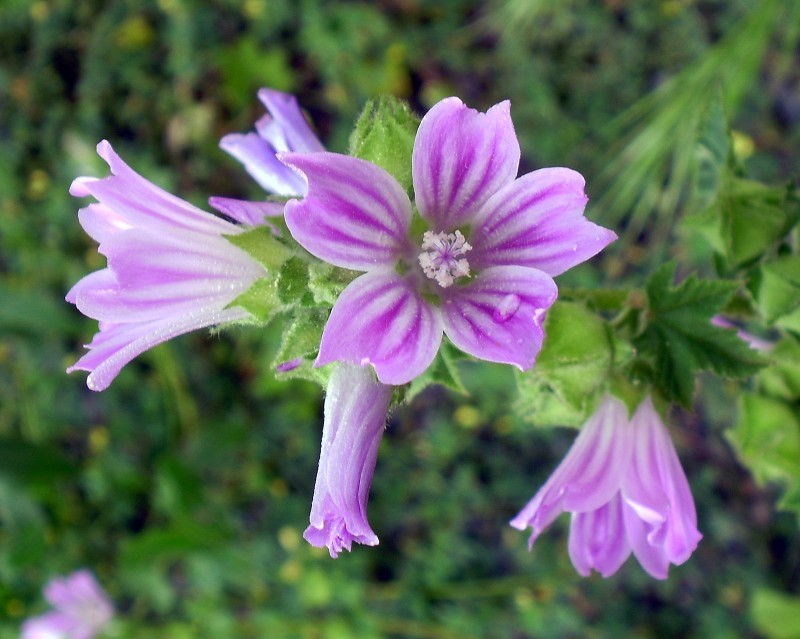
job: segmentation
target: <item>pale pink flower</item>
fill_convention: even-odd
[[[44,589],[44,596],[54,609],[44,614],[27,620],[22,626],[21,639],[92,639],[107,625],[113,616],[114,610],[111,602],[92,574],[87,570],[79,570],[66,577],[52,579]]]
[[[572,514],[568,548],[573,565],[581,575],[588,576],[593,568],[606,577],[615,573],[632,552],[650,575],[658,579],[666,579],[670,564],[680,565],[690,557],[702,536],[697,529],[695,506],[687,480],[667,431],[649,396],[640,405],[629,421],[626,406],[614,397],[606,396],[596,412],[583,427],[566,457],[534,497],[510,523],[518,529],[532,528],[529,544],[533,545],[539,534],[564,511]]]

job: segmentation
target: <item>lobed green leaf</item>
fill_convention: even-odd
[[[654,272],[647,285],[648,310],[646,314],[646,325],[634,341],[641,357],[650,360],[653,382],[666,398],[680,403],[688,408],[691,404],[696,374],[702,370],[710,370],[725,377],[738,378],[753,375],[764,363],[763,359],[731,330],[718,327],[711,323],[712,317],[721,311],[737,287],[736,282],[717,280],[700,280],[693,274],[677,286],[672,286],[676,264],[670,263]]]

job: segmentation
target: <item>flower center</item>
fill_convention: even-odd
[[[427,277],[436,281],[441,287],[446,288],[452,285],[455,278],[470,275],[469,262],[462,256],[472,248],[460,231],[456,229],[455,233],[450,233],[426,231],[423,236],[422,251],[418,257],[419,263]]]

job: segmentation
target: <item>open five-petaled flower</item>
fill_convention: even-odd
[[[617,237],[614,233],[588,221],[582,214],[587,200],[581,175],[567,168],[545,168],[517,178],[520,151],[507,100],[482,113],[466,107],[458,98],[448,98],[436,104],[420,123],[411,159],[415,201],[413,205],[402,186],[386,171],[368,161],[331,153],[279,153],[279,159],[308,179],[307,197],[288,202],[284,213],[287,225],[294,238],[313,255],[337,266],[365,272],[349,284],[335,304],[323,334],[316,366],[341,361],[373,366],[381,383],[405,384],[423,372],[436,355],[444,332],[458,348],[480,359],[512,364],[524,370],[532,367],[543,340],[543,315],[558,296],[553,277],[596,254]]]

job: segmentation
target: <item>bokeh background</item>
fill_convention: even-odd
[[[746,168],[759,179],[778,184],[796,177],[800,167],[799,18],[791,3],[772,0],[384,0],[373,2],[309,0],[2,0],[0,12],[0,637],[14,638],[23,619],[46,609],[39,590],[49,578],[87,565],[107,588],[122,620],[113,635],[128,638],[413,638],[438,639],[582,637],[798,637],[797,622],[774,594],[800,592],[800,554],[796,517],[775,512],[776,489],[755,485],[722,435],[731,422],[734,388],[708,379],[701,386],[696,411],[672,413],[671,429],[692,485],[705,538],[690,561],[664,582],[653,581],[631,560],[611,579],[577,577],[567,558],[565,517],[527,551],[526,536],[506,524],[546,478],[572,441],[574,430],[538,429],[514,409],[514,377],[505,367],[462,365],[469,397],[432,388],[394,412],[381,448],[368,513],[382,543],[333,559],[302,541],[314,485],[321,428],[321,390],[308,382],[277,382],[269,367],[279,330],[188,335],[137,358],[101,395],[86,389],[82,374],[64,375],[96,328],[62,299],[75,280],[105,264],[77,223],[78,202],[66,194],[74,176],[106,174],[93,146],[104,137],[144,176],[202,207],[209,196],[264,197],[240,166],[216,147],[222,134],[250,129],[262,112],[254,93],[263,85],[297,94],[329,149],[345,152],[350,129],[366,99],[385,92],[404,98],[421,114],[443,96],[458,95],[476,109],[510,98],[526,171],[542,166],[570,165],[588,176],[589,217],[614,227],[623,237],[607,256],[577,270],[569,283],[641,284],[651,265],[668,254],[703,271],[708,254],[675,225],[685,208],[696,121],[709,95],[721,91]]]

